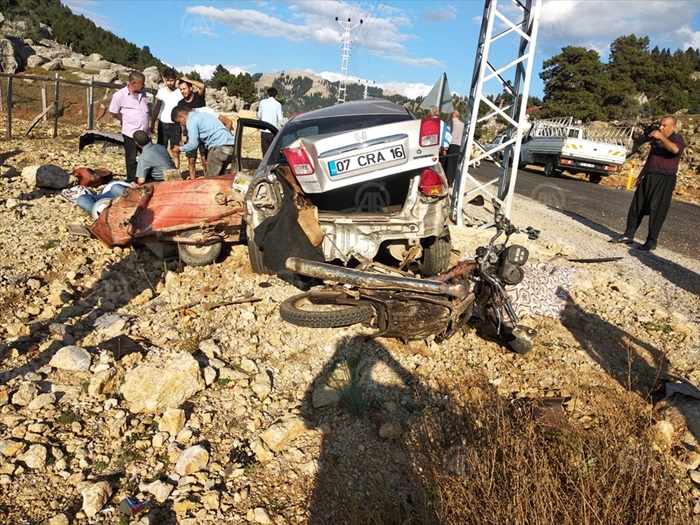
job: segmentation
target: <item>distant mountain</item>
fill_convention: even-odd
[[[283,71],[276,73],[257,73],[253,75],[259,99],[265,98],[267,88],[274,87],[278,90],[278,98],[284,105],[285,114],[293,114],[331,105],[335,103],[338,99],[339,84],[330,82],[317,75],[304,71]],[[347,83],[345,100],[350,101],[365,98],[365,91],[368,98],[385,98],[402,105],[417,106],[417,101],[412,101],[404,96],[393,93],[386,93],[380,88],[361,85],[356,83]]]

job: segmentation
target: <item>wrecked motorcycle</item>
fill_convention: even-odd
[[[495,231],[487,246],[478,247],[474,258],[461,260],[443,275],[429,279],[416,278],[409,273],[393,269],[371,262],[353,269],[292,257],[286,260],[286,269],[306,276],[337,283],[290,297],[280,304],[280,314],[283,319],[293,324],[310,327],[341,327],[366,322],[378,330],[371,337],[396,337],[404,340],[423,339],[434,334],[439,341],[449,338],[467,322],[475,312],[483,320],[490,322],[501,340],[517,353],[523,354],[532,349],[535,330],[520,324],[505,287],[520,283],[524,277],[524,266],[530,254],[525,247],[508,243],[510,236],[518,231],[494,201]],[[504,242],[496,242],[504,235]]]

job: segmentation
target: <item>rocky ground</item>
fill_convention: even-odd
[[[341,485],[364,487],[364,476],[396,474],[409,451],[394,446],[415,424],[420,409],[445,398],[483,391],[469,386],[476,373],[504,399],[563,397],[565,418],[585,428],[600,426],[611,402],[640,403],[646,410],[655,448],[667,455],[682,503],[684,523],[700,523],[700,488],[690,480],[700,465],[700,401],[686,395],[664,399],[662,387],[672,373],[700,386],[700,262],[681,257],[665,246],[650,255],[607,243],[604,235],[539,203],[519,196],[514,203],[513,223],[542,231],[536,240],[519,239],[531,250],[532,260],[575,268],[568,306],[561,319],[535,318],[524,320],[538,330],[537,347],[525,357],[509,352],[475,326],[442,343],[365,340],[366,328],[315,330],[296,327],[280,320],[277,305],[297,290],[277,278],[252,274],[244,245],[232,245],[220,262],[206,267],[183,267],[176,261],[164,262],[145,250],[109,249],[94,240],[68,234],[68,224],[90,225],[90,217],[53,191],[29,186],[20,174],[27,165],[55,164],[69,171],[80,165],[123,171],[122,156],[91,146],[78,155],[76,135],[61,140],[41,139],[1,141],[0,202],[0,452],[0,521],[7,523],[123,523],[126,517],[117,508],[125,497],[151,501],[134,520],[140,523],[324,523],[327,509],[347,503],[332,499]],[[372,401],[364,419],[350,416],[338,389],[356,382]],[[460,252],[472,250],[490,234],[467,227],[452,227],[454,246]],[[332,475],[342,456],[357,458],[357,478],[349,479]],[[621,256],[612,262],[582,263],[571,260]]]

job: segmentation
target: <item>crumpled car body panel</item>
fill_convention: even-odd
[[[221,176],[191,180],[154,182],[134,189],[127,189],[122,196],[115,198],[92,225],[90,231],[107,246],[124,246],[137,242],[192,242],[192,239],[180,239],[179,234],[186,231],[200,229],[207,237],[216,236],[225,242],[239,242],[243,213],[243,196],[233,189],[234,173]]]

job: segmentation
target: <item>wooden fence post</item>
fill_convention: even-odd
[[[12,137],[12,77],[8,77],[7,102],[7,137],[9,141]]]
[[[45,81],[42,85],[41,93],[42,99],[42,111],[45,112],[47,108],[47,98],[46,89],[46,85]],[[46,115],[44,114],[43,120],[45,121],[46,119]]]
[[[93,129],[94,121],[93,109],[94,101],[94,76],[91,77],[90,85],[88,89],[88,102],[87,100],[88,105],[87,112],[88,118],[87,125],[88,129]]]
[[[55,88],[54,111],[54,121],[53,138],[56,138],[58,133],[59,103],[58,105],[59,97],[59,75],[60,74],[56,73],[55,78]]]

